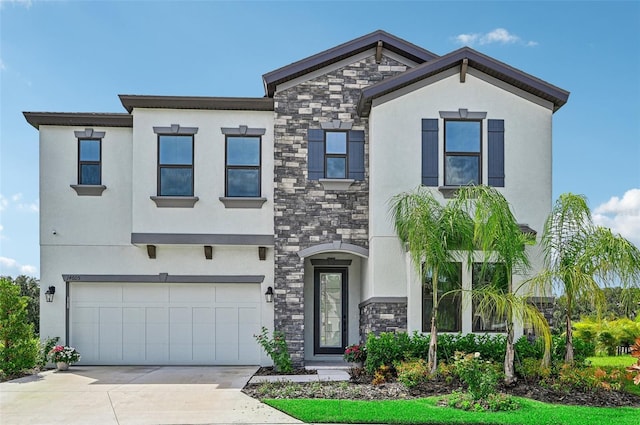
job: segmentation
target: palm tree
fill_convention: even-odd
[[[432,279],[433,298],[431,318],[430,340],[428,359],[432,372],[436,371],[437,363],[438,307],[442,297],[438,293],[438,283],[441,275],[447,276],[453,273],[454,262],[456,258],[454,250],[459,250],[465,252],[471,252],[471,246],[473,227],[470,217],[461,210],[454,208],[450,202],[444,205],[434,198],[429,189],[419,188],[412,192],[404,193],[394,196],[391,201],[391,212],[397,235],[409,251],[413,263],[420,276],[430,275]]]
[[[506,320],[507,343],[504,364],[505,383],[509,385],[516,381],[514,366],[515,357],[514,338],[514,321],[525,323],[533,327],[535,331],[544,337],[545,345],[545,361],[549,360],[550,334],[548,325],[542,314],[528,301],[528,296],[521,294],[524,284],[514,289],[513,274],[526,274],[530,269],[530,263],[525,246],[535,244],[535,237],[521,230],[512,212],[509,204],[502,194],[492,187],[481,185],[460,187],[454,202],[459,205],[455,208],[467,211],[473,216],[474,230],[473,239],[475,249],[481,251],[483,258],[480,274],[484,275],[493,264],[498,263],[503,264],[506,283],[506,290],[492,282],[472,290],[472,298],[476,304],[476,311],[482,313],[491,313]]]
[[[545,256],[545,269],[535,278],[538,283],[556,287],[565,294],[567,302],[565,314],[566,332],[566,342],[565,363],[573,364],[573,342],[571,318],[575,302],[582,297],[587,296],[594,300],[595,307],[599,309],[606,301],[601,287],[616,283],[626,287],[640,285],[640,250],[630,242],[619,235],[614,235],[610,229],[594,225],[586,198],[582,195],[567,193],[561,195],[555,203],[545,225],[542,239]]]

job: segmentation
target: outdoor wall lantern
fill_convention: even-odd
[[[259,246],[261,247],[258,247],[259,260],[263,261],[266,260],[266,256],[267,248],[263,246]]]
[[[49,286],[46,292],[45,293],[46,302],[53,302],[55,291],[56,290],[55,286]]]
[[[273,301],[273,293],[274,295],[273,289],[270,285],[267,289],[267,290],[265,293],[265,298],[267,303],[272,303]]]

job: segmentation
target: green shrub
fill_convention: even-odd
[[[393,367],[394,364],[408,359],[412,352],[411,339],[406,333],[382,333],[378,336],[370,334],[367,340],[366,345],[367,358],[364,365],[366,370],[369,374],[373,374],[382,366]]]
[[[33,326],[27,320],[27,297],[20,296],[20,287],[7,279],[1,277],[0,282],[0,368],[6,376],[28,369],[32,369],[36,366],[39,350],[39,341],[34,335]]]
[[[273,331],[273,339],[269,338],[267,329],[263,326],[260,334],[254,336],[258,342],[273,361],[276,370],[281,372],[288,373],[293,372],[293,366],[284,334],[280,331]]]
[[[454,364],[454,372],[460,379],[464,383],[468,386],[468,391],[475,401],[484,400],[491,394],[497,393],[497,387],[500,376],[496,366],[490,361],[482,361],[479,352],[468,354],[458,352],[455,357]]]
[[[519,376],[527,381],[531,382],[535,382],[542,378],[546,378],[550,376],[551,372],[550,367],[542,367],[541,360],[533,357],[529,357],[523,359],[515,364],[515,368],[516,372]]]
[[[415,359],[396,363],[395,367],[397,372],[397,379],[408,388],[413,388],[425,382],[429,379],[430,373],[429,363],[423,359]]]
[[[60,338],[58,337],[54,337],[52,338],[47,338],[44,342],[40,344],[40,349],[38,357],[38,363],[37,361],[38,366],[43,367],[47,365],[48,359],[48,355],[52,348],[57,345]]]

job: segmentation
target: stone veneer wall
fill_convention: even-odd
[[[302,249],[318,244],[340,241],[368,248],[368,119],[357,116],[356,109],[360,94],[360,89],[407,70],[403,64],[384,56],[378,65],[373,55],[364,59],[274,94],[275,124],[274,130],[275,156],[274,204],[275,212],[275,276],[274,289],[275,329],[284,331],[294,363],[304,364],[304,263],[297,253]],[[334,120],[353,123],[352,130],[365,130],[365,180],[356,182],[346,191],[325,191],[318,181],[307,181],[307,129],[320,127],[320,123]]]
[[[382,299],[378,300],[373,299],[366,301],[360,304],[360,335],[361,343],[366,342],[367,336],[371,333],[378,335],[382,332],[406,332],[407,328],[407,300],[405,299],[387,300]]]

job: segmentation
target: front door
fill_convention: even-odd
[[[314,354],[343,354],[347,343],[347,291],[348,285],[346,268],[315,268],[314,274]]]

